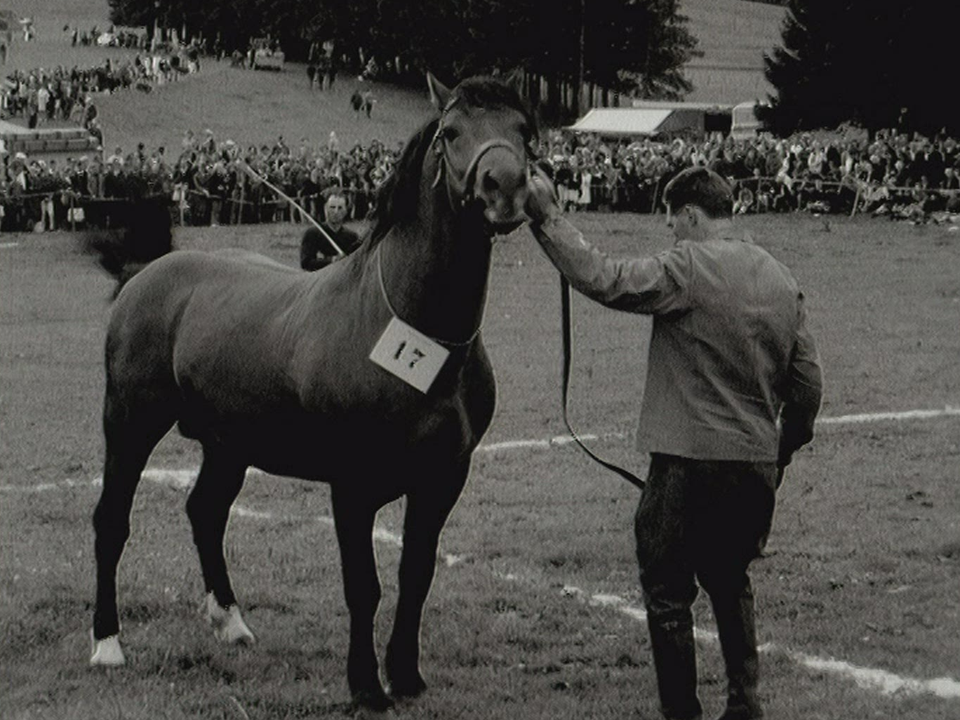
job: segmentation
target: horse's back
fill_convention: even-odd
[[[260,309],[261,316],[275,311],[283,298],[296,295],[304,274],[298,270],[252,252],[237,250],[209,252],[185,250],[170,253],[150,263],[125,285],[115,301],[107,333],[107,355],[108,369],[121,363],[148,372],[158,371],[161,366],[172,366],[184,323],[190,324],[194,336],[214,335],[236,323],[238,318]]]

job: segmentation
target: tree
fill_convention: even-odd
[[[936,80],[939,74],[952,66],[949,22],[937,22],[938,11],[936,0],[902,0],[893,6],[869,0],[789,0],[787,14],[782,29],[782,45],[765,56],[765,75],[777,91],[763,117],[775,131],[784,134],[798,130],[836,126],[851,121],[871,130],[894,127],[932,132],[944,127],[958,128],[958,109]]]

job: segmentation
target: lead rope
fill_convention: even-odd
[[[645,482],[629,471],[599,457],[586,446],[571,426],[568,415],[568,392],[571,366],[572,348],[570,285],[566,278],[560,275],[561,293],[562,339],[563,351],[562,380],[562,415],[565,426],[572,437],[582,450],[592,459],[607,469],[615,473],[638,489],[643,490]]]

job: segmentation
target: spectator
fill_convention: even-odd
[[[320,229],[313,227],[307,229],[303,235],[300,256],[302,269],[312,271],[317,270],[351,253],[360,246],[360,239],[357,234],[343,225],[348,213],[348,201],[341,188],[331,188],[325,194],[324,212],[325,216],[324,221],[320,223]],[[337,247],[343,254],[338,252]]]

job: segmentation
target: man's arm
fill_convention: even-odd
[[[689,255],[680,248],[653,257],[619,260],[612,259],[586,241],[578,230],[562,216],[554,198],[552,185],[541,173],[531,179],[530,197],[527,206],[531,230],[549,259],[577,291],[607,307],[637,313],[661,313],[685,309],[687,278],[689,274]]]
[[[301,244],[300,255],[300,262],[302,270],[314,271],[326,266],[330,262],[328,258],[323,255],[320,250],[320,245],[318,241],[320,234],[313,228],[309,228],[304,234]]]
[[[781,412],[781,433],[778,465],[782,468],[789,464],[795,451],[812,440],[815,420],[820,409],[822,398],[822,373],[814,340],[805,326],[805,312],[801,293],[798,313],[799,317],[797,336],[784,385],[783,394],[784,405]]]

